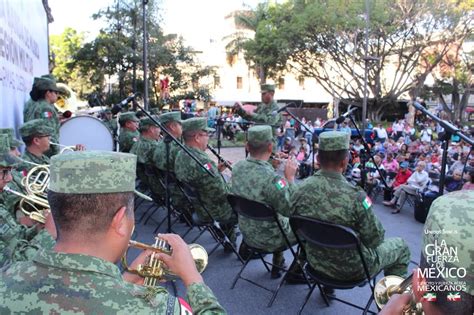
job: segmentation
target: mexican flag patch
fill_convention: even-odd
[[[211,163],[206,163],[205,165],[204,163],[204,168],[208,169],[206,170],[211,170],[212,168],[212,167]]]
[[[362,203],[364,208],[367,210],[371,207],[372,203],[372,200],[367,196],[366,196]]]
[[[43,112],[43,115],[42,113],[43,118],[51,118],[52,117],[52,113],[50,112]]]
[[[193,315],[192,310],[190,306],[184,299],[180,298],[178,298],[178,299],[180,306],[180,314],[183,315]]]
[[[435,302],[437,300],[436,293],[430,292],[428,292],[423,295],[423,300],[429,302]]]
[[[287,185],[286,181],[282,178],[278,180],[275,184],[278,190],[280,190],[286,187]]]
[[[447,299],[449,301],[460,301],[461,299],[460,293],[458,292],[450,292],[449,294],[448,292]]]

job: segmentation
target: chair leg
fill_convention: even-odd
[[[324,291],[319,283],[317,283],[318,288],[320,292],[320,294],[322,297],[324,301],[328,308],[330,306],[328,297],[326,293]]]
[[[313,292],[316,286],[316,284],[314,284],[311,288],[307,295],[303,304],[300,308],[298,312],[298,315],[300,315],[302,312],[309,299]]]
[[[265,267],[268,272],[271,272],[270,268],[268,267],[267,263],[264,259],[264,258],[261,253],[258,253],[259,256]]]
[[[138,222],[141,222],[143,219],[148,213],[149,210],[150,212],[150,208],[151,210],[155,205],[156,204],[151,204],[147,209],[147,210],[145,210],[139,219]]]
[[[280,289],[283,285],[286,280],[286,278],[288,274],[288,272],[286,272],[279,284],[274,292],[272,297],[267,306],[267,307],[271,307],[278,294]]]
[[[367,314],[367,312],[371,312],[369,313],[373,314],[373,312],[369,311],[369,309],[374,299],[374,295],[372,293],[371,296],[369,299],[363,312],[363,315]]]
[[[250,261],[250,257],[249,259],[247,259],[239,272],[234,279],[233,283],[231,287],[231,289],[235,289],[234,288],[238,280],[241,276],[242,273]]]

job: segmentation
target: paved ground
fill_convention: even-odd
[[[229,314],[296,314],[309,289],[303,285],[284,285],[280,291],[278,296],[271,309],[266,306],[271,296],[270,293],[247,282],[240,280],[234,290],[230,289],[234,277],[239,270],[241,265],[234,255],[225,254],[220,247],[209,259],[209,264],[203,275],[206,282],[212,289]],[[400,214],[392,215],[389,209],[381,204],[382,196],[378,196],[374,204],[374,211],[381,221],[386,231],[386,237],[401,237],[406,240],[410,248],[413,261],[419,261],[421,249],[421,241],[423,225],[414,220],[413,211],[407,204]],[[358,310],[337,302],[332,302],[330,308],[326,306],[316,290],[307,305],[304,314],[361,314]],[[277,286],[280,281],[271,279],[261,262],[253,260],[245,272],[246,276],[272,288]],[[136,239],[148,243],[152,243],[153,231],[156,227],[155,221],[160,221],[164,216],[165,211],[161,210],[156,212],[146,225],[137,222],[136,231]],[[336,291],[336,295],[357,304],[365,304],[369,296],[370,292],[368,287],[344,291],[340,290]],[[244,158],[244,148],[227,148],[221,150],[223,156],[227,159],[234,162]],[[209,235],[204,234],[197,242],[210,250],[214,243]],[[136,211],[136,216],[138,220],[146,209],[147,204],[143,203]],[[175,232],[182,233],[186,230],[183,224],[176,224],[173,228]],[[178,280],[177,286],[178,294],[184,295],[184,289]],[[193,231],[185,238],[188,242],[193,239],[197,232]],[[136,256],[136,251],[131,249],[129,256]],[[165,232],[165,226],[161,226],[160,231]],[[291,254],[286,253],[288,262]],[[371,309],[376,311],[375,305]],[[168,285],[169,290],[173,289]]]

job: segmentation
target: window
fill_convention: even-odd
[[[237,84],[237,89],[241,89],[243,88],[243,84],[242,77],[237,77],[237,82],[236,80]]]
[[[282,90],[285,88],[285,82],[284,78],[280,78],[278,81],[278,87],[281,91]]]
[[[299,87],[304,88],[305,79],[304,76],[299,76],[298,80],[299,86]]]

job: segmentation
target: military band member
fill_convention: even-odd
[[[291,230],[288,217],[291,215],[290,198],[291,193],[294,188],[294,182],[297,165],[296,160],[287,160],[283,177],[276,173],[273,167],[268,161],[273,149],[272,130],[269,125],[251,127],[248,131],[247,150],[250,155],[246,160],[240,161],[233,166],[231,192],[236,195],[272,206],[278,213],[279,221],[291,243],[295,243],[295,237]],[[284,238],[275,222],[255,221],[239,215],[239,227],[246,243],[242,243],[240,250],[241,256],[246,256],[244,248],[247,242],[250,246],[269,251],[274,251],[273,256],[272,278],[278,278],[281,274],[281,270],[277,266],[284,267],[283,249],[287,245]]]
[[[44,120],[40,119],[35,119],[27,122],[22,126],[20,128],[20,132],[22,139],[26,146],[25,152],[23,153],[22,158],[25,161],[17,168],[21,171],[28,171],[36,165],[33,164],[45,165],[49,164],[50,159],[45,153],[49,150],[51,138],[55,131],[51,127],[44,123]]]
[[[318,162],[321,166],[321,170],[298,186],[292,197],[292,207],[296,214],[310,217],[331,223],[346,226],[352,229],[358,234],[362,244],[362,251],[371,275],[376,274],[379,270],[384,269],[385,275],[392,275],[405,276],[410,258],[410,252],[405,242],[400,238],[384,238],[385,231],[380,222],[372,210],[372,203],[363,190],[348,183],[342,174],[345,170],[348,162],[349,136],[346,132],[330,131],[321,134],[319,140]],[[357,250],[327,250],[314,247],[305,248],[308,262],[317,272],[333,279],[344,280],[361,280],[366,277]]]
[[[103,122],[114,136],[115,135],[117,134],[117,121],[115,117],[114,119],[112,113],[111,109],[108,108],[103,111]]]
[[[183,130],[182,129],[181,112],[174,111],[162,114],[158,117],[159,121],[168,132],[176,139],[180,140],[182,135]],[[163,141],[158,144],[154,154],[154,158],[156,166],[159,170],[166,171],[167,169],[166,149],[166,145]],[[170,165],[170,171],[174,171],[175,160],[180,148],[174,141],[171,141],[170,144],[169,161]]]
[[[51,178],[48,197],[58,233],[57,242],[53,250],[42,250],[31,261],[13,264],[0,275],[0,313],[58,313],[78,312],[88,314],[185,314],[189,305],[183,300],[170,295],[165,288],[159,286],[152,288],[142,286],[143,278],[128,272],[122,274],[116,264],[127,248],[134,226],[134,198],[136,157],[132,154],[86,151],[54,156],[51,161]],[[201,276],[197,271],[188,247],[179,236],[172,234],[160,235],[173,249],[171,256],[160,252],[156,257],[165,263],[169,270],[180,277],[187,289],[188,300],[194,314],[226,314],[211,291],[205,284]],[[131,265],[132,268],[144,263],[149,251],[143,251]]]
[[[139,128],[140,136],[137,142],[134,142],[130,151],[130,153],[137,155],[137,162],[139,163],[151,165],[154,164],[154,152],[157,147],[160,136],[160,130],[159,126],[154,123],[149,117],[139,120]]]
[[[128,112],[120,114],[119,119],[119,123],[121,127],[119,137],[119,148],[121,152],[129,152],[132,147],[134,143],[138,141],[140,135],[138,131],[139,125],[139,120],[136,116],[134,112]]]
[[[234,227],[237,219],[226,198],[229,188],[220,172],[226,170],[223,164],[216,165],[212,159],[207,155],[206,150],[210,135],[209,133],[215,130],[207,127],[207,118],[191,118],[183,121],[183,138],[186,146],[192,154],[199,159],[202,165],[198,165],[184,150],[179,151],[175,161],[175,172],[177,179],[194,187],[198,192],[203,203],[207,208],[216,221],[231,222],[227,224],[221,224],[222,228],[227,235],[235,247],[236,237]],[[196,211],[201,220],[206,220],[208,217],[204,210],[198,205],[195,206]],[[203,166],[215,175],[214,177],[210,176],[201,166]]]
[[[13,262],[31,259],[35,254],[37,250],[43,247],[50,248],[54,245],[55,230],[51,215],[47,215],[45,225],[47,229],[43,229],[43,225],[39,224],[31,227],[26,226],[18,223],[13,215],[9,205],[0,200],[0,267]],[[9,154],[10,146],[9,140],[7,135],[0,135],[0,191],[3,191],[6,185],[12,181],[12,172],[18,161],[15,157]]]

